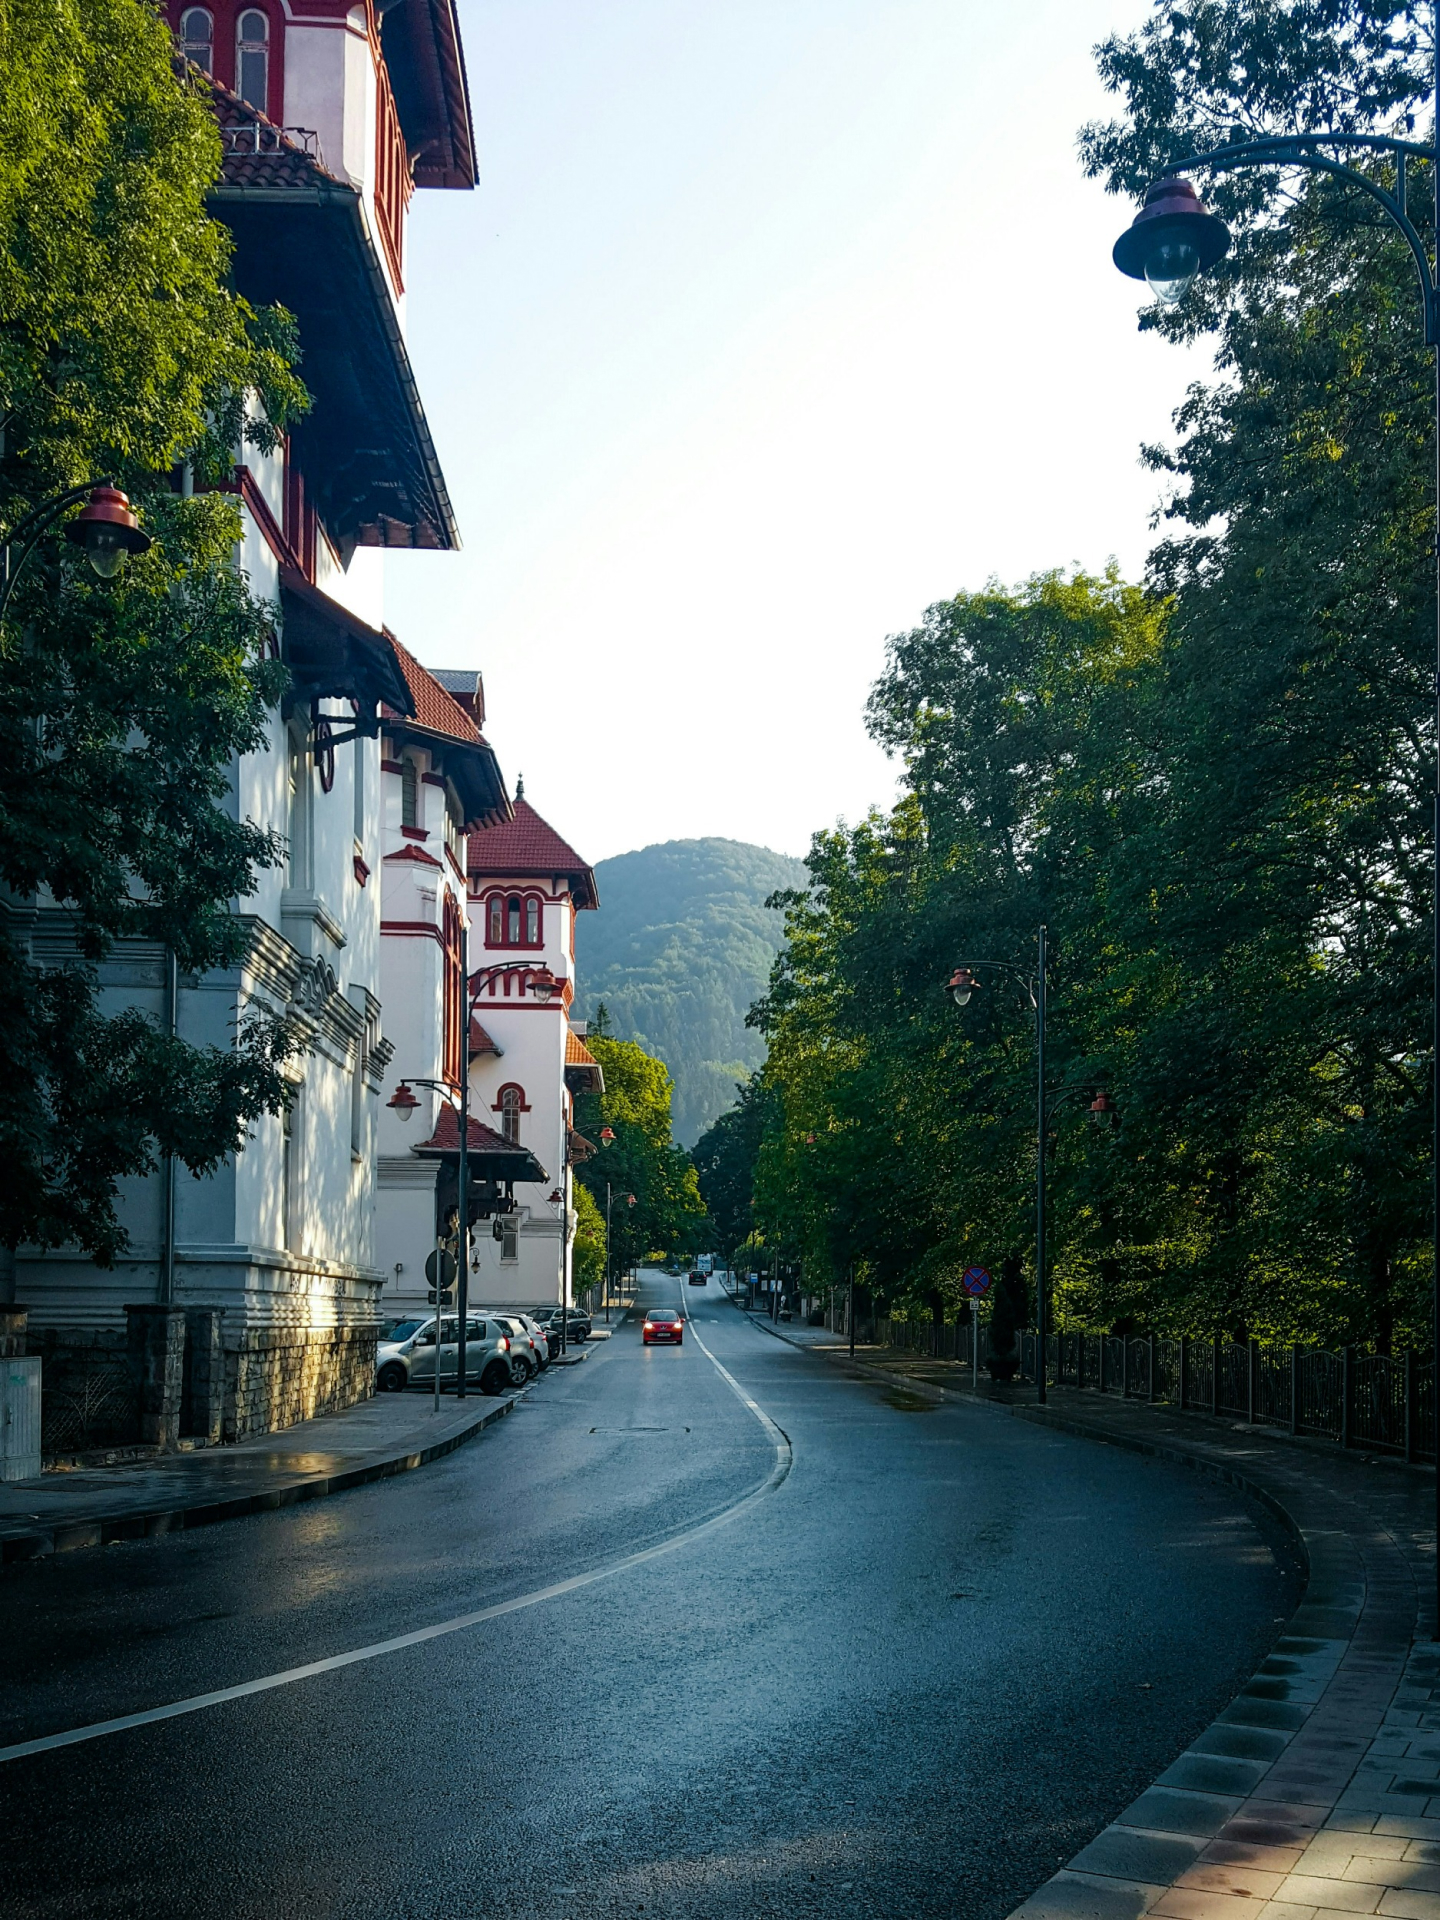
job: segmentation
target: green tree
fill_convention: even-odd
[[[0,642],[0,1056],[10,1093],[0,1131],[0,1244],[72,1242],[106,1262],[125,1244],[114,1206],[117,1181],[149,1170],[165,1150],[201,1174],[243,1143],[250,1119],[283,1103],[279,1062],[294,1044],[284,1024],[251,1019],[229,1050],[197,1049],[170,1038],[136,1012],[102,1013],[93,969],[116,938],[137,936],[168,945],[185,971],[233,964],[244,936],[227,903],[254,890],[256,870],[282,857],[276,840],[229,812],[232,758],[257,747],[287,677],[269,647],[271,617],[232,568],[239,516],[223,495],[182,498],[170,490],[171,468],[186,462],[201,484],[223,477],[242,437],[270,447],[305,403],[288,318],[253,312],[226,287],[228,239],[203,204],[220,166],[219,137],[204,101],[176,78],[165,22],[142,0],[0,0],[0,528],[15,526],[35,504],[99,474],[111,475],[135,498],[156,545],[115,583],[95,583],[57,535],[42,541],[21,577]],[[35,966],[27,949],[31,903],[46,899],[67,912],[78,956],[70,965]]]
[[[595,1143],[607,1125],[616,1137],[593,1158],[578,1167],[578,1180],[587,1187],[603,1213],[607,1180],[612,1196],[610,1231],[614,1270],[619,1273],[648,1255],[689,1246],[705,1218],[694,1166],[671,1138],[671,1078],[663,1063],[632,1042],[614,1039],[608,1032],[608,1017],[602,1004],[590,1026],[586,1042],[604,1072],[605,1094],[581,1094],[577,1099],[577,1128]]]
[[[775,1095],[758,1072],[735,1088],[739,1099],[713,1122],[691,1150],[701,1194],[721,1248],[734,1251],[755,1231],[754,1194],[758,1160],[768,1121],[774,1117]]]
[[[583,1294],[602,1285],[605,1275],[606,1239],[605,1223],[600,1209],[586,1186],[578,1180],[573,1183],[572,1192],[577,1221],[572,1253],[572,1288],[577,1299]]]

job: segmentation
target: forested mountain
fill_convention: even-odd
[[[599,911],[577,915],[578,1013],[593,1016],[597,1003],[604,1001],[617,1037],[634,1039],[664,1060],[674,1079],[675,1138],[687,1146],[735,1099],[735,1086],[765,1057],[762,1038],[743,1024],[749,1007],[762,993],[783,932],[782,915],[763,906],[771,892],[806,884],[803,862],[760,847],[718,838],[665,842],[597,864]]]

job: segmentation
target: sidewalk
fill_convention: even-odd
[[[461,1402],[447,1394],[436,1415],[429,1392],[378,1395],[353,1407],[240,1443],[155,1457],[128,1465],[48,1473],[38,1478],[0,1484],[0,1563],[188,1528],[321,1497],[420,1466],[451,1451],[509,1413],[529,1386],[493,1399],[476,1394]]]
[[[1057,1387],[1039,1408],[1031,1388],[993,1387],[982,1377],[978,1397],[996,1411],[1205,1471],[1259,1499],[1293,1531],[1304,1552],[1309,1576],[1304,1601],[1248,1686],[1145,1793],[1023,1904],[1014,1920],[1123,1920],[1154,1913],[1175,1920],[1339,1920],[1340,1915],[1377,1914],[1392,1920],[1440,1920],[1440,1650],[1434,1632],[1435,1480],[1431,1472],[1269,1434],[1265,1430]],[[757,1323],[824,1363],[935,1398],[976,1399],[959,1366],[860,1346],[852,1364],[843,1338],[825,1330]]]

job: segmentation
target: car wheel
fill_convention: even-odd
[[[381,1368],[377,1376],[377,1391],[386,1392],[399,1392],[406,1388],[408,1377],[405,1369],[399,1362],[390,1362]]]
[[[526,1385],[530,1377],[530,1370],[527,1363],[523,1360],[517,1360],[512,1364],[511,1383],[517,1389]]]
[[[511,1384],[508,1370],[502,1362],[497,1360],[489,1363],[482,1374],[480,1384],[482,1393],[491,1396],[496,1396],[504,1392],[507,1386]]]

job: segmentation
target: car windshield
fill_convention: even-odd
[[[386,1338],[392,1343],[403,1343],[428,1322],[417,1319],[403,1320],[394,1327]]]
[[[647,1320],[652,1324],[676,1324],[679,1319],[678,1313],[667,1311],[654,1311],[647,1314]]]

